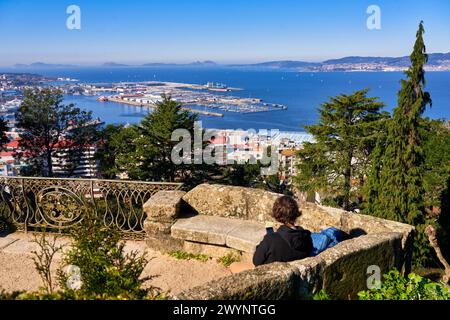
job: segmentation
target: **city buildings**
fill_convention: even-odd
[[[222,150],[221,155],[216,155],[216,159],[220,159],[220,164],[234,164],[251,163],[255,164],[259,161],[264,165],[270,165],[274,160],[278,162],[278,174],[281,181],[287,184],[291,184],[291,178],[296,175],[298,162],[296,159],[296,152],[301,149],[304,142],[313,142],[312,136],[306,133],[300,132],[284,132],[276,130],[262,130],[258,132],[254,131],[238,130],[209,130],[212,137],[210,141],[217,150]],[[277,152],[275,158],[270,154],[273,152]]]

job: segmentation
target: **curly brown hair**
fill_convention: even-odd
[[[292,197],[288,196],[282,196],[275,201],[272,211],[272,215],[274,219],[281,223],[286,224],[294,224],[297,218],[301,216],[301,212],[296,201]]]

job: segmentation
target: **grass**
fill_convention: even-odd
[[[203,262],[205,262],[211,259],[212,258],[207,255],[201,254],[194,254],[183,251],[174,251],[169,253],[169,256],[181,260],[195,260]]]
[[[227,255],[217,259],[217,262],[222,264],[226,267],[228,267],[233,263],[238,262],[240,261],[240,257],[238,254],[234,253],[229,253]]]

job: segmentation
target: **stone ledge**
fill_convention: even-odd
[[[236,249],[243,252],[252,253],[256,250],[256,246],[262,241],[267,232],[265,227],[261,224],[250,222],[244,222],[236,228],[229,232],[226,238],[226,246],[232,248]]]
[[[185,195],[185,191],[160,191],[155,194],[143,205],[143,209],[147,216],[147,220],[158,222],[165,222],[169,223],[174,221],[179,215],[181,210],[182,201],[182,197]]]
[[[317,256],[287,263],[275,263],[259,267],[255,269],[219,279],[181,293],[174,299],[193,300],[231,300],[248,299],[259,300],[292,299],[309,299],[321,289],[327,290],[333,297],[342,298],[354,298],[357,291],[365,289],[367,278],[367,267],[371,265],[379,265],[382,272],[386,272],[396,265],[396,258],[395,251],[399,249],[402,234],[396,233],[381,233],[361,237],[343,242]]]
[[[235,218],[254,221],[263,223],[267,221],[273,221],[271,214],[274,201],[283,195],[259,189],[254,189],[235,186],[216,185],[206,184],[202,184],[189,191],[182,199],[201,215],[217,216]]]
[[[170,234],[171,227],[181,213],[183,203],[182,198],[185,192],[181,191],[160,191],[155,194],[144,204],[143,209],[147,216],[144,222],[144,227],[147,237],[157,238],[160,236],[164,238],[164,242],[167,242],[165,236]],[[155,240],[151,242],[155,244]]]
[[[400,268],[402,259],[400,258],[402,233],[380,233],[378,234],[371,234],[343,242],[334,247],[323,252],[319,257],[325,261],[326,266],[323,272],[323,288],[333,297],[339,299],[356,299],[358,291],[367,290],[368,268],[371,266],[379,267],[382,274],[389,272],[393,268]]]
[[[180,294],[174,297],[174,299],[181,300],[246,300],[250,299],[255,300],[276,300],[285,299],[294,295],[295,289],[295,269],[286,263],[276,263],[261,267],[254,270],[244,272],[219,279],[202,286],[191,289]]]
[[[256,246],[260,243],[266,232],[264,225],[255,222],[217,217],[199,215],[190,218],[180,219],[172,226],[171,231],[172,237],[183,240],[214,245],[225,246],[245,252],[254,252]]]

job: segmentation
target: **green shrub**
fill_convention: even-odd
[[[359,292],[358,296],[360,300],[450,300],[450,288],[442,284],[433,282],[428,279],[424,278],[412,273],[407,277],[403,277],[398,271],[394,270],[384,276],[384,280],[379,288],[376,288],[371,290]]]
[[[10,222],[4,217],[0,215],[0,234],[5,233],[7,233],[13,230],[13,228]]]
[[[314,293],[313,300],[332,300],[330,296],[328,294],[323,288],[322,290],[315,294]]]
[[[75,227],[72,232],[73,240],[71,247],[64,255],[63,261],[66,266],[75,266],[79,268],[81,280],[81,288],[75,291],[68,287],[68,279],[71,277],[61,270],[58,271],[59,282],[64,291],[69,298],[85,297],[89,299],[100,297],[104,298],[117,297],[123,297],[127,299],[141,299],[155,293],[155,288],[144,289],[143,284],[154,277],[149,277],[141,278],[141,274],[148,262],[144,255],[138,257],[138,252],[125,253],[124,248],[125,244],[121,240],[121,235],[118,230],[107,227],[100,221],[91,214],[87,216],[79,226]]]

